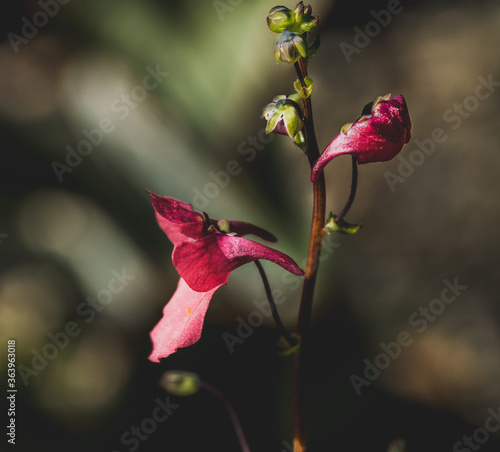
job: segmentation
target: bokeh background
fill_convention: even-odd
[[[291,359],[276,355],[277,334],[269,318],[231,351],[224,339],[252,316],[265,295],[254,266],[240,267],[213,299],[200,342],[155,365],[147,360],[151,347],[149,334],[179,280],[170,260],[172,245],[157,226],[146,189],[192,203],[215,218],[239,219],[264,226],[280,238],[277,247],[302,264],[307,248],[311,198],[307,160],[284,136],[265,136],[259,110],[276,95],[289,93],[295,77],[291,67],[273,62],[273,36],[264,21],[273,1],[74,1],[16,1],[4,6],[1,18],[0,69],[1,196],[0,211],[0,337],[6,352],[0,354],[1,388],[7,394],[7,339],[16,339],[17,365],[17,450],[128,451],[240,450],[223,404],[209,393],[168,400],[175,408],[165,422],[142,424],[168,396],[157,382],[166,369],[192,370],[227,396],[239,414],[253,451],[291,450]],[[315,310],[314,339],[316,354],[311,363],[310,434],[312,451],[385,451],[392,439],[405,438],[410,452],[466,450],[499,451],[499,432],[485,438],[485,421],[500,409],[499,213],[500,79],[500,7],[496,1],[316,1],[311,6],[321,17],[321,49],[309,68],[314,84],[313,104],[319,143],[322,148],[377,95],[404,93],[413,123],[413,138],[400,155],[414,168],[404,167],[403,159],[360,167],[357,199],[347,219],[365,225],[356,237],[329,236],[319,274]],[[293,330],[300,292],[297,279],[285,278],[280,267],[264,263],[273,287],[282,291],[282,319]],[[328,209],[338,211],[349,194],[350,158],[341,157],[327,167]],[[373,364],[384,348],[406,330],[413,341],[372,380],[355,392],[353,374],[363,379],[367,360]],[[432,320],[415,325],[415,314],[441,296],[447,280],[467,287]],[[429,155],[419,154],[418,142],[428,143],[437,127],[447,135]],[[103,306],[91,300],[104,292],[118,273],[123,281]],[[383,26],[369,25],[380,12],[396,5],[399,13],[387,15]],[[229,177],[223,175],[232,160],[242,171]],[[68,147],[89,153],[80,159],[68,157]],[[145,75],[155,73],[157,84],[143,87]],[[471,436],[474,447],[464,445],[464,436]],[[400,178],[389,185],[388,172]],[[135,433],[141,424],[153,431]],[[63,346],[50,348],[55,336]],[[359,30],[373,34],[363,41]],[[95,142],[84,148],[88,134]],[[70,324],[73,337],[64,336]],[[486,79],[490,87],[477,88]]]

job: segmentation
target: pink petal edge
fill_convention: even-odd
[[[153,349],[148,359],[154,362],[159,362],[160,358],[164,358],[177,351],[178,348],[186,347],[195,343],[200,339],[205,316],[213,294],[219,289],[220,285],[215,287],[208,291],[204,292],[196,292],[192,290],[182,278],[180,278],[177,289],[163,310],[163,317],[152,330],[150,334],[153,345]]]

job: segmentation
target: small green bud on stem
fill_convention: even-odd
[[[169,393],[176,396],[189,396],[195,394],[200,389],[200,380],[198,374],[180,370],[171,370],[165,372],[160,379],[160,385]]]

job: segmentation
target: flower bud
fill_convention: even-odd
[[[315,29],[319,22],[319,16],[314,17],[312,14],[312,10],[311,6],[305,6],[301,0],[293,11],[286,7],[281,5],[272,8],[269,13],[267,19],[267,23],[272,32],[281,33],[285,30],[292,32],[301,34],[309,32]]]
[[[305,6],[301,0],[297,5],[293,12],[295,16],[295,26],[290,30],[300,33],[310,32],[316,28],[319,22],[319,16],[313,17],[312,13],[312,9],[310,5]]]
[[[302,114],[301,107],[294,101],[285,95],[275,96],[272,102],[264,107],[261,112],[261,118],[267,119],[266,133],[276,133],[290,136],[293,139],[303,127]]]
[[[382,162],[390,160],[396,156],[410,139],[411,135],[411,123],[406,103],[402,95],[392,98],[386,95],[365,106],[359,119],[351,124],[345,124],[342,128],[341,133],[336,136],[317,160],[312,170],[311,181],[316,181],[328,162],[339,155],[344,154],[351,154],[355,156],[359,164],[377,162]]]
[[[299,60],[302,57],[306,58],[307,52],[307,46],[306,42],[302,36],[296,33],[293,33],[285,29],[277,38],[274,44],[274,48],[273,49],[275,58],[277,63],[282,62],[292,64]]]
[[[288,8],[284,6],[276,6],[271,9],[267,18],[267,22],[268,26],[272,31],[276,33],[280,33],[289,27],[292,27],[295,23],[295,15],[293,11]]]
[[[166,371],[162,376],[160,380],[160,385],[169,393],[176,396],[189,396],[198,392],[200,385],[200,381],[197,374],[180,370],[172,370],[170,371]]]

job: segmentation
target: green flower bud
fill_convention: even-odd
[[[261,118],[265,118],[268,122],[266,128],[266,133],[276,133],[290,136],[293,139],[303,127],[302,112],[301,108],[298,103],[286,96],[281,95],[275,97],[272,102],[264,107],[261,111]]]
[[[319,16],[313,17],[312,13],[312,9],[310,5],[305,6],[301,0],[297,5],[293,12],[295,17],[295,23],[293,28],[289,28],[289,30],[294,32],[301,33],[309,32],[315,29],[319,22]]]
[[[306,7],[302,1],[297,4],[297,5],[294,11],[295,18],[297,23],[300,23],[303,19],[305,14],[309,14],[311,13],[311,9],[310,4]]]
[[[170,371],[166,371],[162,376],[160,380],[160,384],[166,391],[175,396],[189,396],[196,393],[200,387],[200,380],[197,374],[180,370],[172,370]]]
[[[284,30],[277,38],[274,44],[274,48],[273,49],[275,58],[277,63],[282,62],[292,64],[299,60],[301,57],[305,58],[307,54],[307,45],[305,39],[299,34]]]
[[[319,16],[314,17],[312,14],[312,10],[311,6],[305,6],[303,2],[299,2],[293,11],[286,7],[281,5],[272,8],[269,13],[267,19],[267,23],[272,32],[280,33],[286,30],[300,34],[309,32],[315,29],[319,22]]]
[[[292,27],[295,23],[295,15],[293,11],[288,8],[284,6],[276,6],[270,10],[267,20],[268,27],[275,33],[280,33],[289,27]]]

